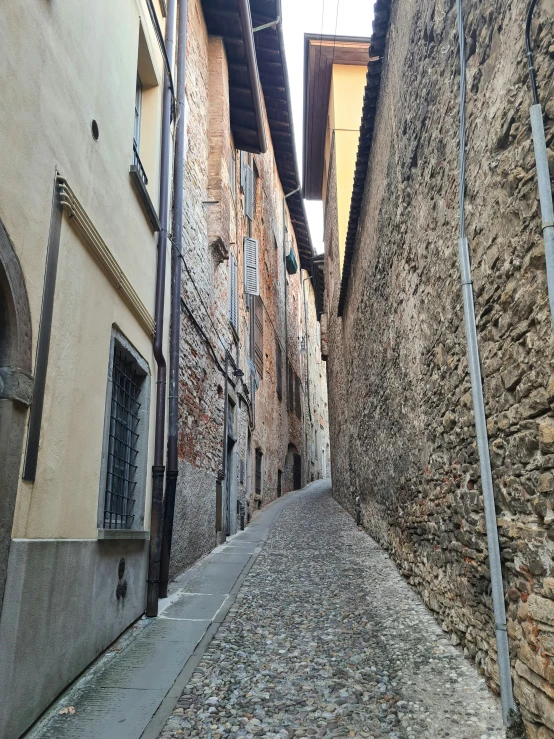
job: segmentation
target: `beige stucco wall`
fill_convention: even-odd
[[[12,102],[0,108],[0,158],[4,165],[0,184],[0,215],[22,265],[30,302],[34,361],[40,316],[55,170],[64,176],[148,310],[153,316],[157,242],[130,181],[139,26],[142,22],[157,78],[163,79],[163,66],[144,0],[117,3],[101,0],[88,5],[86,14],[81,5],[68,0],[51,3],[26,2],[5,5],[0,14],[0,29],[5,51],[0,76],[4,99]],[[111,332],[115,323],[155,372],[150,337],[138,323],[87,250],[64,213],[63,217],[49,361],[36,483],[20,482],[13,531],[13,537],[50,538],[96,538],[101,453]],[[144,157],[155,164],[148,173],[151,198],[157,207],[159,183],[159,130],[161,87],[151,117],[157,126]],[[96,143],[91,136],[91,119],[98,121],[100,136]]]
[[[332,69],[331,86],[328,113],[328,124],[325,149],[325,158],[323,192],[324,203],[327,195],[327,183],[330,159],[334,149],[337,182],[339,245],[339,267],[342,271],[343,259],[354,177],[367,68],[362,65],[341,65],[335,64]]]

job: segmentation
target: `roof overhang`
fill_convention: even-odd
[[[263,91],[265,106],[279,177],[285,194],[290,215],[296,238],[302,268],[310,272],[313,250],[302,193],[295,145],[290,92],[281,21],[281,0],[250,0],[253,28],[257,29],[254,34],[259,73]]]
[[[203,12],[209,34],[223,38],[229,69],[229,86],[230,120],[235,147],[244,151],[255,153],[264,153],[267,149],[260,85],[249,2],[248,0],[202,0]]]
[[[304,120],[303,143],[303,178],[305,199],[322,200],[325,144],[332,71],[333,65],[347,65],[366,66],[369,58],[370,39],[358,37],[330,36],[311,34],[304,34]]]

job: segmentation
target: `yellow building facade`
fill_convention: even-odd
[[[367,68],[369,43],[368,39],[305,35],[304,121],[304,192],[306,199],[323,200],[325,209],[328,204],[328,190],[329,174],[332,167],[336,169],[336,202],[332,205],[337,208],[339,258],[339,267],[342,272],[344,252],[354,177]]]

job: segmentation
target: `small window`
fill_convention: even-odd
[[[228,423],[228,427],[227,432],[229,436],[236,440],[236,436],[235,419],[236,415],[235,410],[235,405],[229,398],[227,412]]]
[[[261,299],[259,296],[254,299],[255,322],[254,345],[254,353],[255,365],[261,379],[263,378],[264,368],[264,344],[263,340],[264,332],[264,307]]]
[[[142,102],[142,83],[139,75],[137,73],[136,84],[135,107],[134,132],[134,136],[133,145],[136,156],[138,156],[140,149],[140,132],[141,124]]]
[[[282,351],[280,343],[276,337],[276,375],[277,395],[280,401],[282,399],[283,384],[282,369]]]
[[[231,146],[230,149],[229,172],[231,191],[233,198],[236,199],[236,166],[235,151]]]
[[[108,386],[109,400],[105,446],[105,484],[103,514],[101,527],[107,529],[131,529],[142,528],[147,438],[147,432],[145,420],[147,393],[147,373],[142,363],[130,348],[115,338],[113,342],[110,373]]]
[[[245,214],[252,222],[254,213],[254,204],[255,194],[254,190],[255,186],[255,178],[253,170],[249,164],[245,164]]]
[[[295,398],[296,414],[298,418],[301,418],[301,381],[297,374],[295,377]]]
[[[282,476],[283,474],[281,470],[278,470],[277,492],[277,496],[279,499],[282,495]]]
[[[289,411],[294,411],[294,372],[292,368],[289,363],[288,368],[288,388],[287,407]]]
[[[239,325],[238,312],[238,269],[237,260],[234,254],[231,251],[229,259],[229,316],[230,322],[238,336]]]
[[[245,179],[245,174],[247,163],[247,154],[241,150],[240,153],[240,189],[244,194],[246,186]]]
[[[133,138],[133,163],[137,170],[145,186],[148,185],[148,178],[140,158],[140,138],[142,119],[142,108],[143,88],[141,80],[137,73],[136,83],[135,106],[134,131]]]

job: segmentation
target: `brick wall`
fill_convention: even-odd
[[[244,378],[229,381],[229,396],[236,405],[236,436],[233,465],[229,472],[248,519],[258,507],[277,498],[278,470],[285,471],[288,444],[293,444],[302,456],[305,482],[311,463],[305,445],[310,421],[303,396],[301,417],[287,410],[285,362],[285,279],[288,283],[288,305],[289,359],[297,374],[305,379],[305,358],[300,353],[299,335],[306,333],[301,281],[307,274],[285,275],[283,249],[286,238],[299,258],[288,210],[283,224],[283,194],[271,144],[267,153],[250,158],[256,175],[256,214],[250,227],[244,212],[244,197],[240,187],[240,155],[236,152],[235,183],[231,182],[231,151],[234,147],[230,129],[227,64],[223,42],[207,35],[200,0],[191,0],[188,7],[187,53],[188,150],[185,171],[184,259],[180,391],[179,475],[172,557],[173,576],[215,546],[216,482],[222,467],[224,407],[224,368],[226,348],[244,373]],[[259,240],[261,319],[263,327],[263,372],[253,408],[251,392],[250,345],[250,302],[243,289],[243,238],[248,235]],[[238,335],[231,327],[229,317],[229,254],[238,261]],[[277,397],[276,342],[281,343],[283,360],[283,398]],[[263,451],[261,496],[255,497],[255,449]],[[312,385],[324,420],[327,414],[324,404],[325,382]],[[315,313],[311,311],[309,332],[315,337]],[[293,487],[283,476],[283,494]],[[230,512],[235,524],[238,517],[235,508]]]
[[[352,510],[354,494],[362,495],[364,525],[392,555],[456,644],[478,664],[494,687],[498,682],[484,517],[474,430],[457,253],[458,223],[458,61],[455,4],[441,0],[397,0],[394,4],[384,74],[357,245],[343,320],[336,317],[339,271],[334,257],[327,258],[326,275],[329,294],[329,375],[335,495]],[[468,50],[468,115],[467,230],[472,256],[476,309],[507,604],[515,692],[532,737],[554,737],[554,567],[552,563],[554,467],[552,438],[554,389],[552,377],[554,341],[547,301],[544,260],[529,120],[530,97],[524,51],[525,2],[485,0],[464,4]],[[551,57],[553,3],[545,0],[539,6],[533,31],[541,96],[546,108],[547,143],[554,138],[554,63]],[[330,206],[326,218],[331,249],[336,250],[336,215]]]

